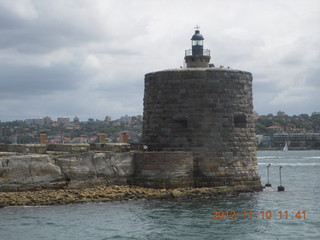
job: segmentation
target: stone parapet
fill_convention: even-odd
[[[45,144],[1,144],[0,147],[0,152],[13,152],[27,154],[41,154],[46,153],[46,151],[47,149]]]
[[[88,144],[85,143],[81,144],[47,144],[47,151],[60,152],[76,153],[81,152],[89,152],[90,150],[90,145]]]
[[[81,144],[0,144],[0,152],[13,152],[26,154],[30,153],[31,154],[43,154],[48,151],[50,154],[55,153],[59,154],[59,153],[63,154],[68,153],[79,153],[92,151],[113,152],[130,152],[130,144],[126,143],[108,143],[104,144],[98,143],[83,143]],[[138,148],[142,150],[142,147]]]
[[[119,152],[129,152],[130,150],[130,144],[126,143],[109,143],[103,144],[94,143],[90,144],[90,150],[93,151],[102,151]]]

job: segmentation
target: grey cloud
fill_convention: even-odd
[[[306,85],[311,87],[315,87],[319,92],[319,103],[320,101],[320,69],[318,68],[312,68],[307,70],[304,74],[304,76],[306,80]],[[320,61],[319,62],[320,64]]]
[[[205,39],[205,47],[211,50],[213,63],[252,72],[254,77],[253,90],[255,109],[258,113],[274,113],[280,109],[287,112],[320,111],[319,106],[314,102],[319,102],[318,93],[314,94],[319,87],[319,70],[320,55],[318,49],[320,38],[318,21],[320,17],[313,12],[319,5],[317,1],[310,1],[306,4],[300,1],[285,2],[281,5],[272,0],[265,3],[246,1],[203,1],[195,6],[191,0],[185,4],[175,1],[160,2],[156,1],[144,1],[54,0],[32,0],[28,1],[8,1],[0,2],[0,73],[0,120],[49,115],[78,115],[82,117],[102,118],[106,115],[119,116],[126,114],[138,114],[142,112],[144,73],[182,66],[184,50],[190,48],[190,39],[194,31],[194,25],[199,24]],[[280,101],[275,104],[276,99],[297,99],[297,94],[302,104]]]
[[[253,81],[253,91],[257,93],[271,94],[275,94],[280,91],[280,90],[275,83],[271,82],[263,82]]]
[[[10,31],[13,29],[19,28],[20,26],[25,25],[25,21],[24,23],[22,19],[20,19],[16,18],[16,16],[12,14],[12,13],[1,7],[1,4],[0,7],[0,30],[2,31],[6,30],[7,32],[8,30]]]
[[[6,9],[0,7],[0,34],[1,32],[0,44],[1,48],[14,48],[26,54],[33,53],[42,53],[47,52],[64,47],[75,47],[93,41],[101,41],[105,40],[107,36],[96,30],[100,28],[98,26],[90,26],[90,22],[93,25],[96,23],[87,15],[84,16],[85,19],[79,19],[80,15],[71,16],[74,12],[73,9],[65,9],[58,11],[54,8],[50,9],[50,3],[43,1],[34,1],[35,7],[38,9],[39,13],[37,17],[32,19],[22,19]],[[89,23],[86,25],[81,23]]]
[[[32,95],[34,96],[38,96],[59,91],[68,91],[72,90],[76,88],[85,80],[83,75],[79,73],[77,67],[73,67],[69,65],[58,65],[51,67],[27,66],[17,68],[14,66],[9,67],[2,71],[0,71],[0,80],[1,86],[0,90],[1,96],[0,98],[5,98],[15,96],[18,98],[23,98],[23,97]]]

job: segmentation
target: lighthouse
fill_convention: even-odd
[[[252,84],[253,78],[250,72],[228,68],[219,68],[209,67],[210,58],[210,51],[204,48],[204,37],[197,28],[191,39],[191,49],[185,51],[186,68],[174,69],[152,72],[145,75],[144,107],[142,140],[144,144],[148,146],[148,151],[161,153],[178,151],[189,152],[193,153],[193,176],[194,186],[199,187],[230,186],[245,185],[252,189],[261,189],[260,177],[258,171],[254,117],[253,113]],[[178,163],[174,167],[179,168]]]
[[[191,44],[192,48],[188,50],[185,50],[185,61],[187,68],[208,68],[211,56],[210,58],[210,50],[206,49],[203,48],[203,46],[204,38],[202,34],[200,34],[199,27],[196,27],[197,29],[191,39]]]

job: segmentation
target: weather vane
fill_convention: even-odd
[[[199,28],[200,30],[200,26],[197,25],[194,29],[198,30]]]

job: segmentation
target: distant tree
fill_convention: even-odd
[[[305,121],[309,121],[310,119],[309,115],[307,114],[300,114],[299,117]]]
[[[265,135],[266,133],[266,126],[261,122],[256,122],[255,127],[256,125],[256,134],[261,135]]]
[[[315,132],[320,132],[320,115],[314,115],[310,117],[312,127]]]

